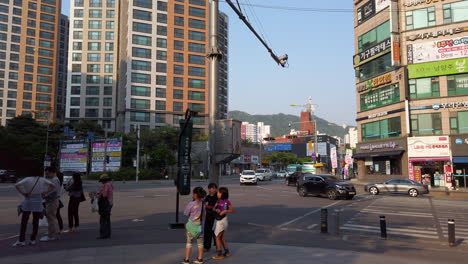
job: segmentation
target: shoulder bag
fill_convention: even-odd
[[[17,210],[18,216],[23,212],[22,208],[24,203],[25,203],[25,200],[24,200],[20,203],[21,204],[17,206]],[[35,183],[30,191],[30,192],[27,193],[26,196],[27,197],[32,193],[36,186],[39,180],[39,177],[37,178]]]
[[[204,204],[202,201],[202,208],[200,218],[200,225],[195,224],[192,220],[189,219],[185,226],[187,231],[190,233],[193,238],[198,238],[200,235],[202,231],[203,220]]]

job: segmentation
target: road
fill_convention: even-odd
[[[231,201],[237,212],[230,216],[230,227],[227,236],[228,241],[238,245],[247,244],[270,245],[279,248],[284,247],[285,259],[290,247],[322,249],[378,254],[383,256],[402,257],[421,260],[442,261],[446,263],[466,263],[468,234],[468,201],[454,199],[426,197],[411,198],[406,196],[387,195],[371,196],[361,192],[352,201],[344,200],[333,201],[319,197],[299,197],[294,187],[284,185],[282,181],[261,182],[258,186],[240,186],[236,179],[223,179],[222,183],[229,188]],[[98,225],[98,216],[90,211],[89,202],[82,203],[80,208],[81,224],[80,233],[63,234],[59,242],[41,243],[34,247],[13,249],[9,246],[15,241],[19,227],[16,207],[21,199],[10,184],[0,185],[0,258],[7,256],[13,257],[31,254],[86,248],[168,244],[174,243],[184,247],[185,238],[182,230],[169,230],[167,226],[175,221],[175,189],[170,182],[153,184],[115,183],[115,204],[112,215],[113,235],[111,240],[96,240]],[[448,218],[455,218],[459,246],[449,249],[446,236]],[[329,234],[320,234],[320,208],[327,208],[329,215]],[[380,240],[379,215],[386,215],[388,230],[388,240]],[[340,210],[339,231],[337,231],[334,214],[336,210]],[[181,210],[192,199],[185,195],[181,200]],[[87,184],[84,190],[91,191],[96,189],[99,185]],[[194,182],[192,186],[202,185],[206,187],[206,182]],[[66,224],[66,207],[61,211]],[[181,223],[186,220],[181,215]],[[41,232],[47,231],[42,227]]]

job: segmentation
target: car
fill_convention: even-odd
[[[337,178],[331,175],[319,175],[304,173],[298,181],[297,190],[298,194],[302,197],[309,195],[324,196],[328,197],[331,200],[335,200],[341,198],[349,200],[353,199],[356,194],[356,191],[354,185],[348,182],[342,182]]]
[[[407,179],[392,179],[382,183],[367,184],[364,188],[365,191],[373,195],[377,195],[381,193],[398,193],[407,194],[412,197],[416,197],[420,194],[429,194],[429,189],[428,185],[421,184],[417,182]]]
[[[285,179],[285,184],[288,186],[292,185],[297,186],[297,182],[299,178],[302,174],[302,172],[294,172],[292,173],[288,173]]]
[[[240,175],[240,185],[244,184],[249,183],[257,185],[258,181],[256,174],[256,172],[252,170],[244,170]]]
[[[12,170],[0,169],[0,182],[9,182],[16,183],[18,179],[17,175],[15,170]]]
[[[272,179],[272,174],[270,170],[269,169],[259,168],[261,169],[257,169],[255,172],[256,175],[258,180],[260,181],[264,181],[268,180],[271,181]]]
[[[280,178],[287,178],[285,177],[289,174],[284,170],[279,170],[281,171],[277,172],[277,177]]]

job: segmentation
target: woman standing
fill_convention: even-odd
[[[100,236],[96,239],[109,239],[111,236],[111,223],[110,219],[111,211],[113,204],[113,188],[110,177],[106,174],[101,174],[99,182],[102,182],[102,187],[96,195],[96,197],[98,200],[100,219]]]
[[[84,196],[82,182],[80,173],[74,173],[73,176],[72,183],[66,188],[69,193],[68,216],[69,230],[65,232],[74,232],[78,231],[79,225],[79,206],[81,202],[86,201]]]

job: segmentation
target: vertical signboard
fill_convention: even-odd
[[[84,138],[79,140],[62,140],[60,146],[60,170],[62,171],[87,172],[88,156],[88,143]]]
[[[120,169],[122,156],[122,137],[119,138],[111,138],[107,139],[107,151],[106,148],[106,139],[102,138],[95,139],[92,143],[92,164],[91,168],[92,172],[100,172],[104,171],[104,166],[107,171],[117,171]]]
[[[180,126],[183,130],[181,134],[179,139],[178,154],[178,178],[177,182],[178,188],[180,195],[189,195],[191,191],[190,189],[191,179],[191,148],[192,140],[193,122],[190,120],[186,125],[186,120],[182,119],[183,120],[179,120]]]
[[[336,147],[332,147],[331,150],[331,156],[332,168],[336,168],[338,167],[337,152]]]

